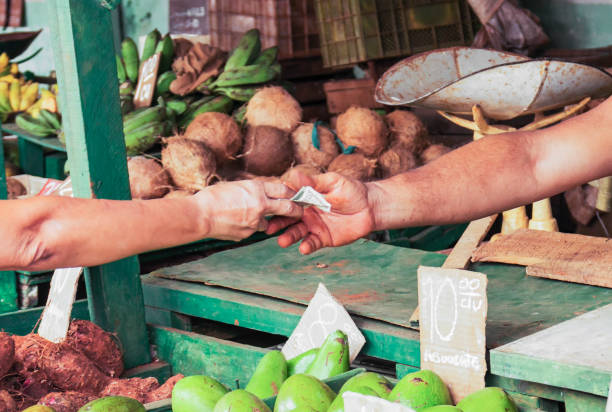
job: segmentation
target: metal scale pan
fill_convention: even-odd
[[[532,60],[520,55],[489,50],[463,47],[455,47],[418,54],[403,60],[391,67],[378,82],[375,95],[377,101],[386,105],[402,105],[417,106],[459,114],[471,114],[473,105],[479,105],[487,117],[498,120],[507,120],[523,115],[558,108],[578,101],[586,97],[599,98],[612,94],[612,75],[604,70],[588,65],[554,59],[538,59]]]

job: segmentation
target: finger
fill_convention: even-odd
[[[287,175],[283,177],[283,183],[296,191],[300,189],[301,187],[306,186],[313,186],[314,184],[313,178],[295,169],[292,169]]]
[[[320,238],[316,235],[311,233],[306,236],[300,245],[299,250],[302,254],[307,255],[312,253],[323,247],[323,243]]]
[[[284,233],[279,236],[278,241],[279,246],[285,248],[290,246],[297,242],[303,238],[308,235],[308,228],[304,223],[300,222],[288,228]]]
[[[263,182],[264,191],[267,197],[273,199],[288,199],[292,197],[296,192],[285,184],[273,182]]]
[[[264,212],[266,215],[287,216],[287,217],[300,218],[303,214],[303,208],[294,202],[289,200],[283,199],[270,199],[266,201],[266,206]]]
[[[262,231],[260,232],[266,231],[269,225],[269,223],[267,219],[263,218],[259,220],[256,231]]]
[[[331,192],[345,178],[339,174],[335,173],[326,173],[324,174],[316,175],[312,178],[314,185],[314,189],[323,194]]]
[[[286,217],[275,217],[270,220],[266,233],[271,235],[299,221],[299,219]]]

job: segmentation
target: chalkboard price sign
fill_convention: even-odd
[[[209,19],[206,0],[170,0],[170,29],[171,33],[186,34],[195,34],[204,35],[209,34]]]

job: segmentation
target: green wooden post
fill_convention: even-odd
[[[126,160],[126,155],[119,102],[117,73],[114,55],[112,19],[110,10],[102,6],[100,0],[54,0],[49,2],[50,18],[54,25],[52,34],[60,94],[59,98],[65,129],[74,192],[77,197],[130,200],[130,194]],[[126,367],[130,368],[150,361],[142,292],[137,257],[132,257],[120,261],[86,270],[85,275],[91,319],[105,329],[117,333],[122,343]]]
[[[13,311],[17,309],[17,293],[16,276],[14,272],[10,271],[0,271],[0,313]],[[7,193],[3,145],[2,134],[0,131],[0,200],[7,199]]]

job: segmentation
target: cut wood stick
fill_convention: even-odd
[[[54,272],[51,281],[50,289],[46,305],[42,315],[42,319],[37,333],[42,337],[54,343],[58,343],[64,340],[67,334],[69,328],[72,309],[76,295],[79,277],[83,270],[82,267],[73,268],[59,269]]]

